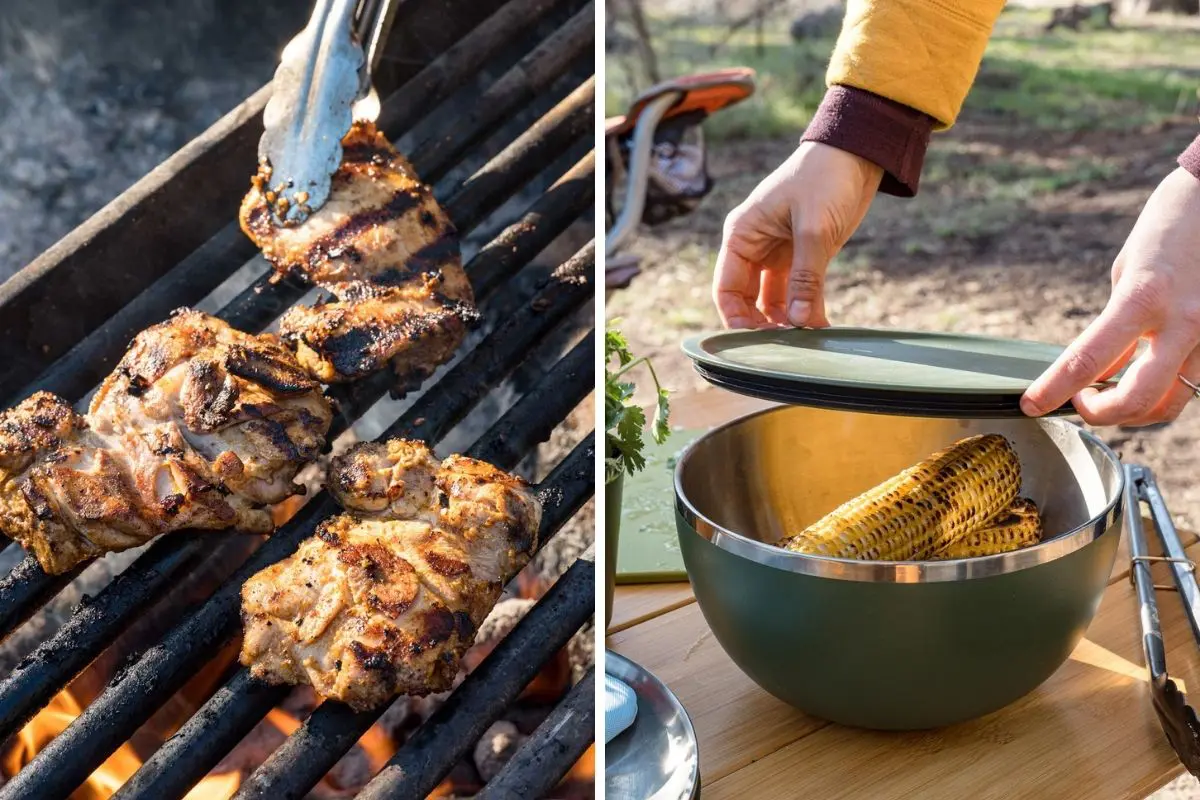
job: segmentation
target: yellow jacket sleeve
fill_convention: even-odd
[[[954,123],[977,73],[992,30],[1005,0],[848,0],[842,29],[827,72],[827,84],[856,87],[921,111],[936,120],[935,129],[947,129]]]

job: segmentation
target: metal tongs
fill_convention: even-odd
[[[400,0],[318,0],[306,28],[285,46],[272,86],[272,95],[263,112],[264,132],[257,151],[267,177],[264,189],[278,224],[299,224],[324,204],[328,198],[332,176],[340,164],[342,153],[341,141],[353,123],[352,105],[372,92],[371,77],[377,67]]]
[[[1200,589],[1195,574],[1195,563],[1188,558],[1152,472],[1142,465],[1125,465],[1126,485],[1125,521],[1129,536],[1131,559],[1130,580],[1135,586],[1139,602],[1145,662],[1149,670],[1153,706],[1168,740],[1181,762],[1191,774],[1200,777],[1200,721],[1166,670],[1165,651],[1155,594],[1156,590],[1177,591],[1181,598],[1195,638],[1200,644]],[[1140,506],[1141,501],[1149,506],[1155,529],[1165,556],[1149,556]],[[1154,561],[1170,564],[1175,586],[1154,584],[1150,566]]]

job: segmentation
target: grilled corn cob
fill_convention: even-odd
[[[1007,508],[1016,499],[1021,483],[1020,461],[1010,443],[999,434],[983,434],[963,439],[844,504],[798,534],[779,543],[788,550],[817,555],[865,560],[909,560],[927,558],[935,551],[951,545]]]
[[[1035,544],[1040,540],[1042,533],[1041,518],[1036,505],[1030,500],[1019,498],[997,518],[987,523],[980,529],[970,532],[964,537],[937,550],[930,558],[937,560],[980,557],[1012,551]]]

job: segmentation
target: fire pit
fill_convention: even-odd
[[[574,657],[593,612],[594,569],[590,548],[557,575],[540,556],[514,583],[470,651],[460,685],[446,696],[400,699],[387,710],[361,714],[300,689],[259,685],[236,662],[240,586],[251,574],[289,555],[337,505],[314,490],[306,499],[276,509],[279,529],[267,540],[228,534],[172,535],[112,562],[125,567],[111,580],[71,586],[101,567],[51,577],[9,545],[14,566],[0,581],[0,651],[19,649],[20,662],[0,681],[1,798],[116,797],[420,797],[482,792],[492,797],[591,797],[592,681],[588,658]],[[592,203],[594,190],[594,4],[562,0],[456,3],[411,0],[400,5],[377,88],[383,100],[378,122],[431,184],[464,238],[464,259],[484,320],[455,357],[420,388],[392,398],[386,375],[329,391],[338,402],[335,450],[358,438],[411,437],[529,474],[544,498],[541,544],[555,550],[555,536],[588,501],[594,489],[594,445],[589,424],[577,424],[594,382]],[[248,332],[268,328],[310,288],[276,278],[235,222],[238,203],[249,182],[268,88],[264,88],[0,288],[0,398],[10,406],[39,388],[82,402],[114,364],[133,335],[183,304],[201,308]],[[62,624],[45,622],[55,596],[87,592]],[[538,457],[539,444],[553,437],[564,458]]]

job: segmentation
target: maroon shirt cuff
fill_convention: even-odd
[[[1198,179],[1200,179],[1200,136],[1197,136],[1188,148],[1179,156],[1178,161],[1179,165]]]
[[[821,104],[800,141],[820,142],[857,155],[879,165],[885,171],[879,191],[901,197],[913,197],[918,189],[919,179],[935,120],[919,111],[858,88],[834,85],[828,89]]]

